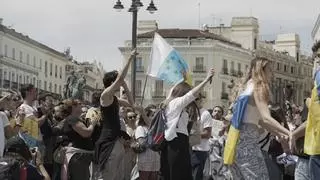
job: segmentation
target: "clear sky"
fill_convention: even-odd
[[[118,49],[127,39],[131,39],[131,15],[127,10],[131,4],[131,0],[121,0],[126,9],[119,13],[112,8],[117,0],[8,0],[0,0],[0,17],[4,19],[4,25],[9,26],[24,34],[57,50],[62,51],[67,47],[71,47],[71,54],[80,61],[97,59],[96,60],[102,62],[106,70],[118,69],[122,58]],[[307,51],[312,47],[311,32],[317,17],[320,12],[320,0],[223,0],[219,1],[215,0],[153,0],[159,10],[155,14],[151,15],[145,10],[151,0],[141,0],[145,5],[139,13],[138,20],[157,20],[160,28],[198,28],[199,20],[199,9],[198,5],[200,1],[200,24],[206,24],[210,25],[223,23],[229,26],[232,16],[253,16],[259,18],[260,28],[260,35],[265,39],[274,39],[277,33],[282,33],[295,32],[299,34],[302,42],[302,50]]]

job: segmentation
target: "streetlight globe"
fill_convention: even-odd
[[[151,0],[150,4],[149,5],[146,10],[148,10],[152,15],[156,10],[157,12],[157,9],[154,4],[153,0]]]
[[[120,12],[123,8],[124,10],[124,6],[122,4],[120,0],[118,0],[114,6],[113,8],[116,9],[117,12]]]

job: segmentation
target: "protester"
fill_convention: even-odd
[[[291,142],[292,146],[294,146],[297,139],[301,137],[305,134],[304,153],[310,155],[309,163],[310,179],[313,180],[318,179],[320,176],[320,134],[315,132],[318,132],[320,128],[320,116],[319,112],[320,106],[318,102],[320,95],[318,90],[320,83],[319,79],[320,77],[320,68],[319,70],[320,64],[320,41],[318,41],[313,45],[312,50],[314,54],[314,60],[316,63],[314,78],[315,84],[311,94],[311,99],[307,99],[306,103],[309,111],[307,121],[302,124],[294,131],[292,135]]]
[[[180,83],[173,87],[170,94],[167,99],[162,103],[166,111],[166,115],[167,123],[166,121],[167,128],[165,131],[165,139],[167,140],[166,147],[162,150],[161,155],[161,173],[165,180],[192,180],[192,172],[189,149],[189,135],[187,127],[189,120],[189,116],[185,110],[184,110],[189,104],[195,100],[199,93],[202,89],[210,80],[214,74],[214,70],[212,68],[208,74],[205,80],[197,86],[192,89],[191,86],[184,82]]]
[[[109,72],[104,75],[103,82],[105,89],[102,93],[100,98],[102,121],[102,129],[100,137],[96,143],[95,154],[95,158],[99,167],[102,171],[103,177],[106,180],[114,180],[121,179],[121,170],[124,153],[124,142],[128,147],[130,138],[125,132],[121,131],[119,112],[119,105],[126,106],[132,106],[133,102],[132,97],[129,97],[129,101],[132,103],[117,98],[115,95],[120,89],[121,86],[125,86],[124,87],[128,93],[130,92],[125,83],[124,79],[127,73],[130,64],[135,54],[137,54],[135,49],[131,54],[131,55],[120,74],[116,71]]]
[[[68,118],[67,116],[63,131],[67,135],[71,142],[71,146],[66,148],[66,158],[64,168],[66,168],[67,172],[68,179],[73,180],[89,180],[90,174],[89,167],[92,161],[93,155],[94,145],[91,139],[91,136],[96,125],[98,121],[97,119],[91,119],[91,124],[87,127],[80,119],[81,114],[82,112],[81,107],[81,103],[76,100],[65,100],[64,103],[65,107],[64,111],[69,113]]]
[[[207,160],[209,153],[210,148],[209,143],[209,138],[211,137],[212,125],[213,123],[212,118],[209,112],[203,108],[203,102],[205,98],[205,96],[204,96],[200,93],[196,100],[195,101],[200,111],[200,125],[201,139],[200,144],[195,145],[192,147],[191,162],[192,168],[193,180],[203,180],[203,172],[206,160]]]
[[[239,89],[238,98],[235,104],[235,109],[230,128],[224,154],[224,159],[227,164],[233,164],[232,158],[234,157],[233,153],[236,153],[236,164],[239,168],[244,179],[257,179],[261,180],[265,179],[269,179],[268,171],[261,150],[258,145],[259,132],[258,125],[259,125],[271,132],[280,137],[289,137],[290,132],[279,124],[276,120],[271,117],[268,107],[269,97],[269,83],[272,77],[271,62],[267,59],[258,57],[252,60],[250,70],[246,78],[243,83],[244,86]],[[239,141],[237,144],[237,139],[234,139],[240,131]]]
[[[146,115],[144,110],[142,107],[138,107],[139,111],[142,114],[137,116],[137,127],[135,131],[135,138],[139,144],[142,148],[142,152],[138,153],[137,160],[137,166],[139,173],[139,180],[158,180],[158,175],[160,168],[160,155],[156,152],[155,152],[148,148],[146,143],[149,124],[149,119],[151,114],[149,114],[149,116]]]

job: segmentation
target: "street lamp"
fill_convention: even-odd
[[[132,0],[132,2],[131,6],[128,11],[132,13],[132,50],[136,48],[137,42],[137,17],[138,11],[142,6],[143,8],[143,3],[139,0]],[[135,90],[136,72],[136,55],[134,55],[131,67],[132,72],[131,73],[131,85],[133,98],[135,101]],[[153,0],[151,0],[150,4],[149,5],[146,10],[153,14],[157,9],[154,4]],[[125,8],[124,7],[121,2],[121,0],[117,0],[117,1],[113,8],[117,10],[118,11],[120,11]]]

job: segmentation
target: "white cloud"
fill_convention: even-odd
[[[120,13],[113,10],[113,6],[116,0],[95,0],[91,1],[81,0],[57,0],[53,1],[35,0],[21,1],[23,0],[0,0],[0,17],[4,18],[4,25],[12,25],[17,31],[25,34],[60,51],[69,46],[71,47],[72,54],[80,59],[86,59],[90,60],[95,59],[102,62],[107,70],[119,68],[121,56],[117,48],[123,44],[125,39],[130,39],[131,33],[131,16],[126,9]],[[151,15],[144,10],[149,4],[150,0],[141,0],[144,4],[143,11],[139,12],[139,19],[157,19],[161,28],[179,27],[184,28],[197,28],[198,24],[198,2],[201,2],[201,24],[213,24],[213,14],[217,20],[222,17],[224,23],[228,25],[232,16],[248,16],[252,15],[260,19],[261,35],[274,35],[280,31],[280,25],[283,32],[298,32],[303,42],[303,47],[308,48],[311,42],[310,35],[312,28],[319,11],[320,4],[320,0],[310,0],[306,1],[296,0],[278,0],[260,1],[254,0],[226,0],[222,1],[202,0],[154,0],[155,3],[159,10],[156,14]],[[121,0],[127,9],[131,4],[131,0]]]

